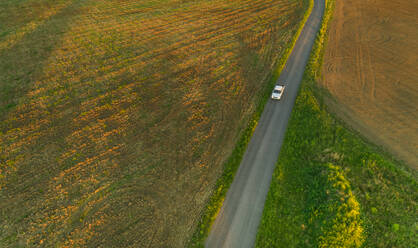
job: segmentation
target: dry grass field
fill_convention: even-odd
[[[1,0],[0,5],[0,247],[183,247],[192,234],[202,209],[222,166],[254,109],[258,96],[301,21],[308,2],[303,0],[103,0]]]
[[[322,84],[329,90],[334,101],[329,101],[332,110],[344,120],[367,137],[383,147],[397,157],[416,169],[418,168],[418,35],[418,2],[406,0],[352,0],[348,1],[337,1],[333,21],[330,28],[330,34],[325,53]]]

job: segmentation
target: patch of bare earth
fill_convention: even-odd
[[[404,161],[413,168],[418,168],[418,20],[418,2],[406,0],[346,0],[336,2],[336,8],[330,30],[329,38],[325,53],[321,84],[330,91],[333,100],[328,99],[329,105],[333,111],[350,125],[400,159]]]

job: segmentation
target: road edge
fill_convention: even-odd
[[[201,217],[192,235],[188,241],[186,247],[204,247],[204,242],[209,234],[212,225],[223,204],[224,199],[237,171],[248,144],[258,123],[260,117],[269,98],[270,93],[273,88],[283,69],[313,9],[314,4],[314,0],[305,0],[309,3],[307,10],[306,10],[297,30],[292,39],[291,44],[285,51],[284,56],[281,57],[275,70],[273,71],[265,91],[261,95],[260,99],[257,103],[255,112],[248,122],[246,127],[240,137],[231,154],[223,165],[223,171],[220,177],[217,180],[213,192],[209,198],[202,212]]]
[[[316,37],[305,68],[302,80],[297,97],[299,96],[302,85],[305,80],[309,77],[316,79],[320,76],[320,70],[322,66],[324,49],[325,49],[328,39],[328,31],[331,20],[332,21],[335,5],[336,0],[325,0],[325,5],[323,17]],[[254,245],[255,248],[264,246],[258,244],[262,241],[260,241],[261,222],[258,228]],[[313,92],[316,98],[319,100],[321,92],[313,89]],[[279,164],[279,160],[282,155],[282,152],[280,152],[275,165],[275,172]],[[260,222],[263,221],[265,210],[264,208]],[[293,107],[291,114],[292,116],[295,111]],[[270,194],[271,184],[270,186],[268,194]],[[323,105],[323,101],[319,104]],[[285,138],[287,131],[286,129]]]

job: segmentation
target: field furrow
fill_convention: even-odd
[[[156,1],[112,0],[100,1],[86,0],[60,1],[44,0],[8,1],[0,5],[6,12],[0,11],[0,29],[5,25],[7,33],[0,33],[0,210],[0,246],[63,247],[183,247],[191,235],[223,164],[237,140],[240,130],[250,118],[260,94],[265,88],[275,65],[291,40],[307,6],[306,0],[207,0],[191,1],[170,0]],[[18,18],[19,11],[32,8],[34,12]]]

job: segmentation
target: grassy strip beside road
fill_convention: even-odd
[[[345,127],[343,123],[327,112],[322,100],[322,94],[326,93],[317,86],[323,51],[327,36],[326,32],[329,20],[331,19],[334,0],[327,0],[327,4],[323,25],[316,41],[290,121],[266,202],[256,244],[257,247],[412,247],[417,244],[416,234],[417,230],[416,218],[418,193],[417,174],[389,158],[377,147],[367,142],[355,132]]]
[[[287,49],[283,52],[283,56],[281,56],[276,70],[272,72],[270,79],[259,97],[259,101],[257,105],[256,110],[245,129],[242,133],[240,138],[232,153],[224,165],[224,169],[222,175],[217,181],[213,192],[204,210],[201,218],[189,244],[189,247],[204,247],[204,242],[209,233],[212,224],[221,208],[228,189],[232,182],[235,174],[239,166],[247,146],[256,127],[265,105],[276,82],[301,32],[303,27],[311,12],[313,7],[313,0],[303,0],[305,6],[308,5],[300,25]]]

